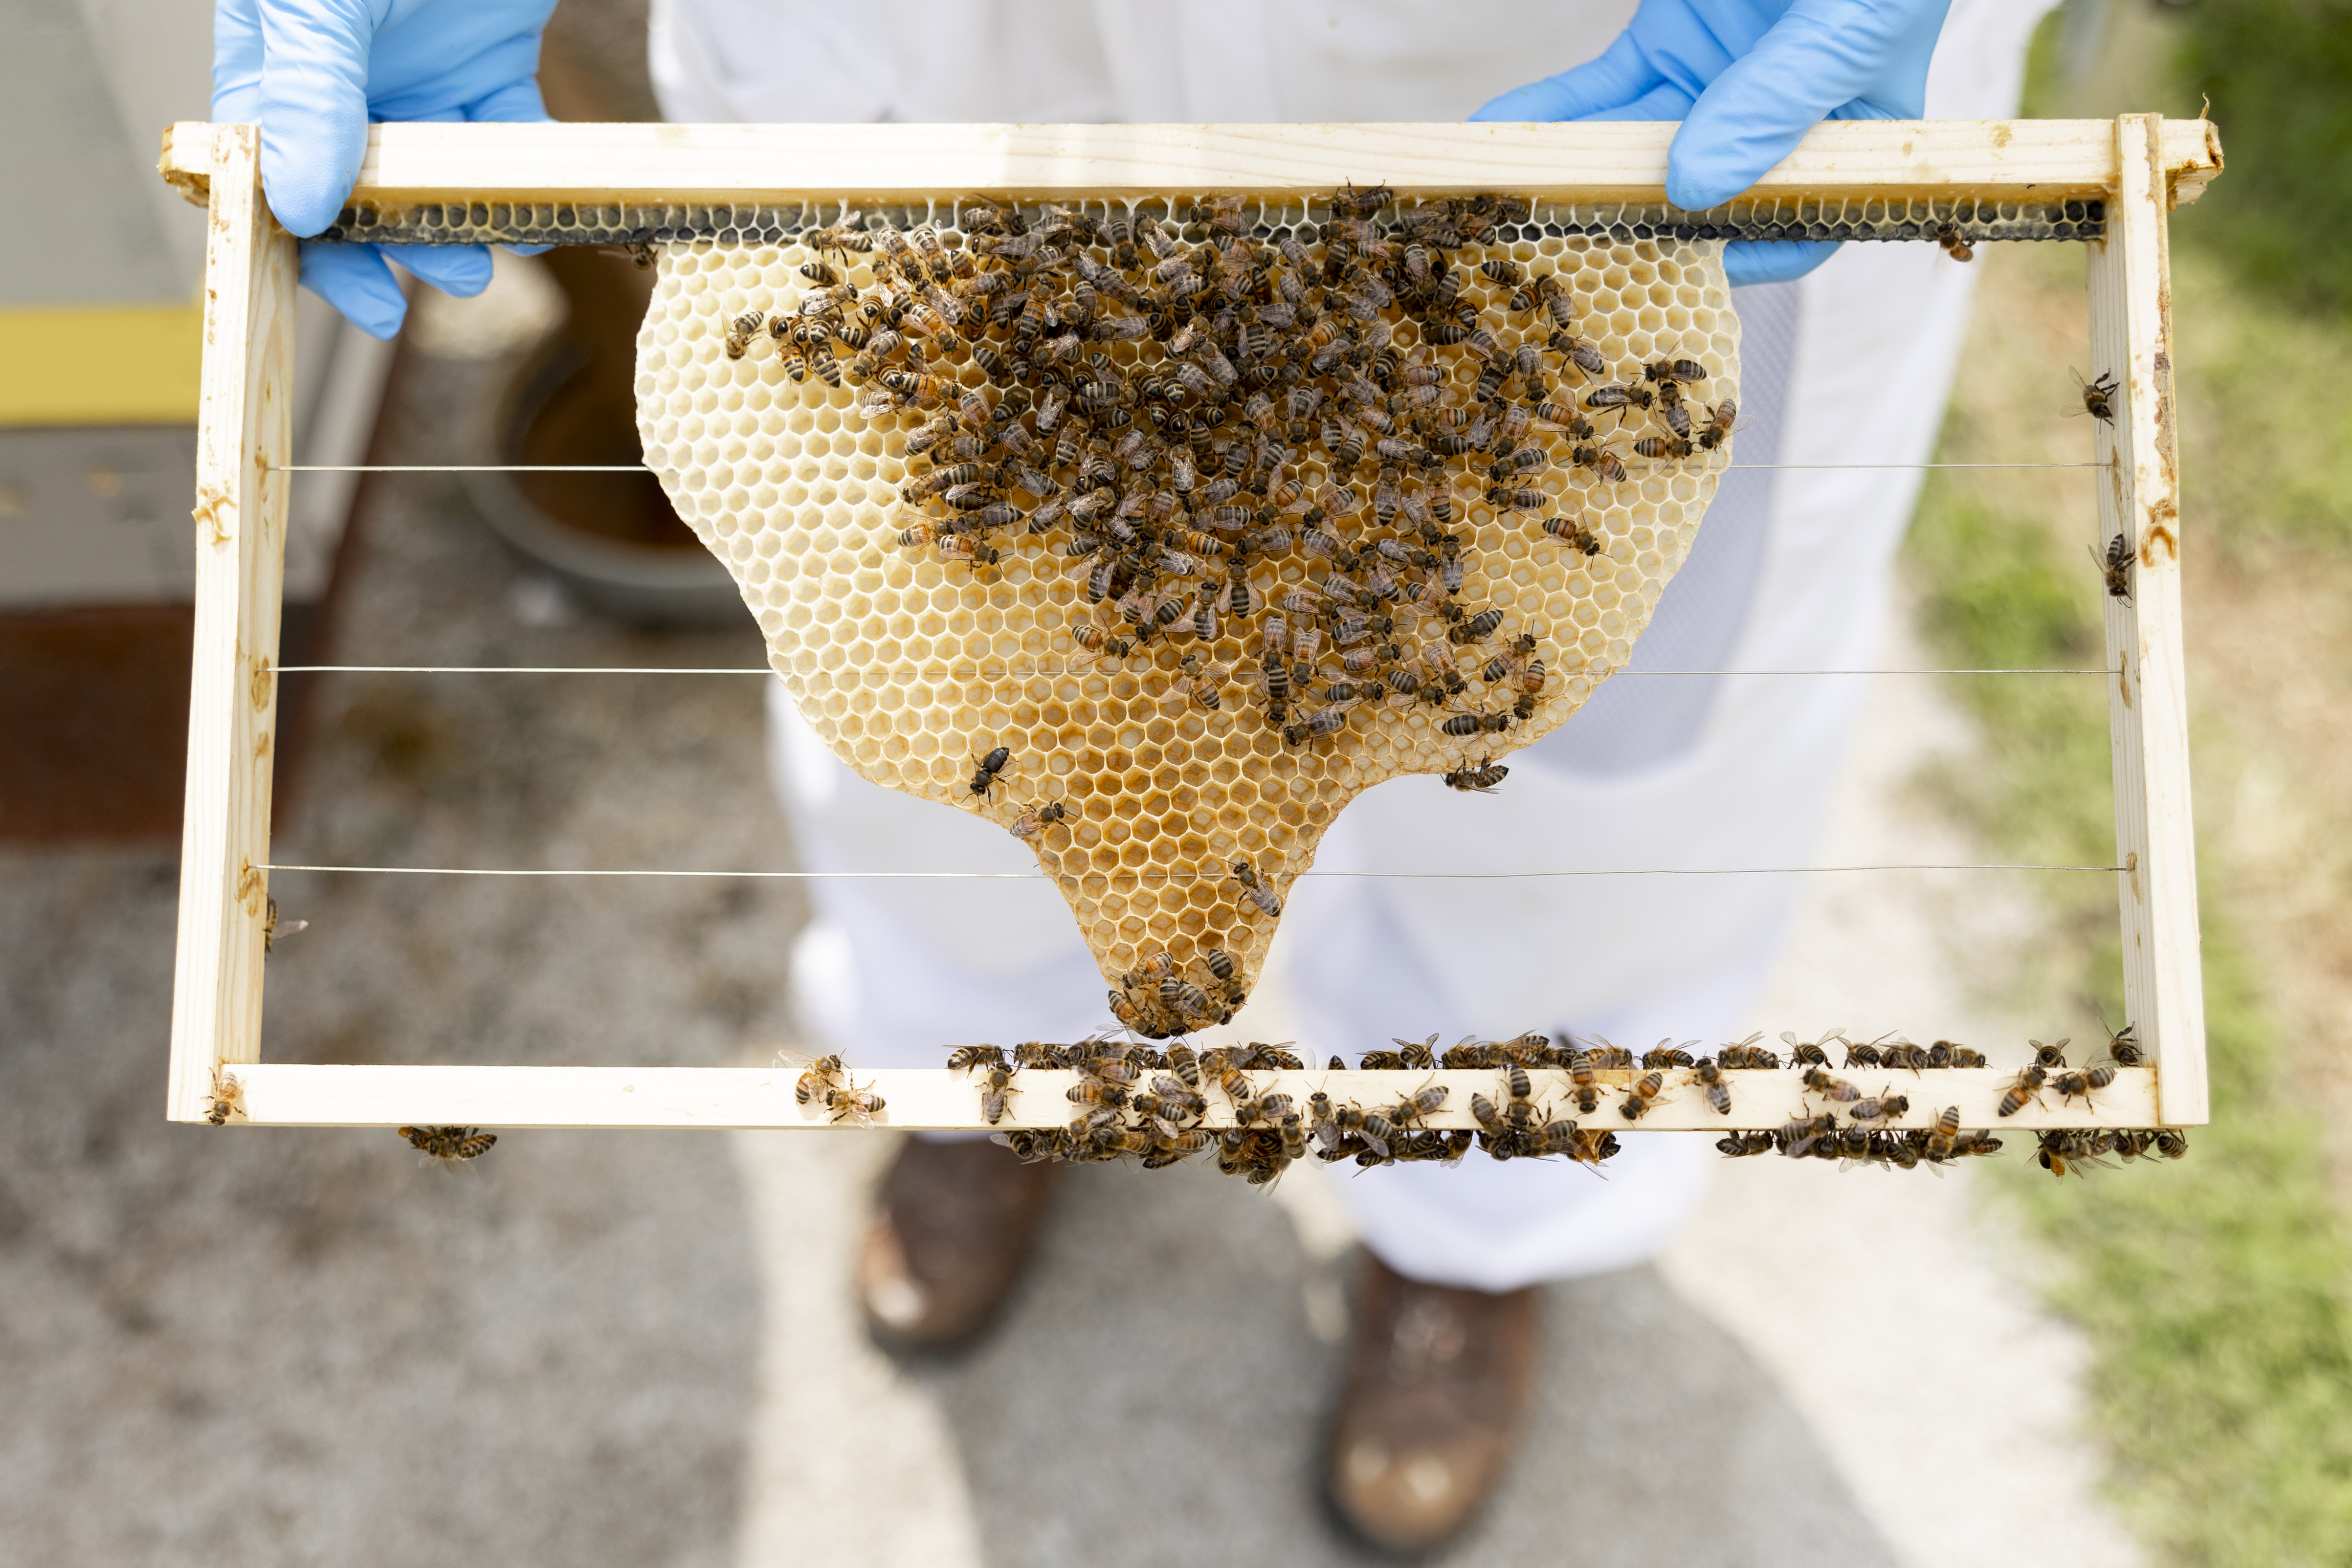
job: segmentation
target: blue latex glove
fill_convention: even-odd
[[[1916,119],[1924,115],[1926,75],[1950,0],[1643,0],[1626,29],[1598,59],[1496,98],[1469,118],[1487,121],[1683,120],[1670,152],[1667,195],[1675,205],[1694,211],[1717,205],[1748,189],[1823,119]],[[1734,242],[1727,247],[1727,270],[1734,286],[1801,277],[1837,247],[1831,242]]]
[[[299,236],[314,235],[335,220],[355,180],[371,120],[539,121],[548,119],[535,79],[541,33],[556,0],[217,0],[213,110],[215,120],[262,125],[262,176],[271,209],[284,227]],[[385,258],[395,259],[419,277],[457,296],[477,295],[489,282],[491,265],[487,247],[304,244],[300,250],[300,280],[371,334],[387,339],[399,329],[406,304]]]

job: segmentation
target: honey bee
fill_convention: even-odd
[[[1736,399],[1727,398],[1709,408],[1705,408],[1706,422],[1696,439],[1696,444],[1703,450],[1713,450],[1732,434],[1736,427],[1738,411]]]
[[[1861,1100],[1861,1092],[1849,1082],[1832,1076],[1825,1069],[1815,1067],[1805,1071],[1801,1080],[1806,1089],[1835,1103],[1847,1103]]]
[[[1249,861],[1244,860],[1234,862],[1232,873],[1234,880],[1239,883],[1248,899],[1263,913],[1270,917],[1279,916],[1282,909],[1282,902],[1273,890],[1264,884]]]
[[[2067,1039],[2062,1039],[2053,1044],[2046,1045],[2037,1040],[2029,1040],[2028,1044],[2034,1048],[2034,1060],[2037,1065],[2045,1069],[2058,1069],[2066,1066],[2064,1049],[2071,1041]]]
[[[1643,367],[1644,381],[1669,388],[1703,382],[1709,378],[1703,365],[1688,359],[1671,359],[1649,363]]]
[[[2128,601],[2131,598],[2130,570],[2133,556],[2127,535],[2119,532],[2109,541],[2104,559],[2095,549],[2091,552],[2095,565],[2101,571],[2106,593],[2110,597]]]
[[[1772,1070],[1780,1066],[1777,1054],[1757,1044],[1763,1037],[1759,1030],[1740,1041],[1728,1043],[1718,1047],[1717,1057],[1719,1066],[1726,1070]]]
[[[2036,1100],[2047,1079],[2047,1070],[2037,1061],[2021,1070],[2003,1095],[1996,1108],[1997,1115],[2005,1118],[2014,1115],[2031,1100]]]
[[[1728,1085],[1725,1082],[1718,1062],[1713,1057],[1701,1057],[1694,1066],[1694,1079],[1703,1087],[1708,1103],[1717,1113],[1727,1115],[1730,1113],[1732,1103]]]
[[[1065,821],[1068,814],[1066,806],[1061,801],[1054,801],[1024,811],[1010,824],[1008,831],[1017,839],[1026,842],[1037,840],[1050,825]]]
[[[1001,1061],[989,1067],[982,1080],[981,1105],[983,1117],[992,1125],[1000,1122],[1007,1112],[1009,1098],[1022,1092],[1013,1082],[1014,1071]],[[873,1103],[873,1110],[882,1109],[878,1099]]]
[[[969,1071],[980,1067],[1001,1067],[1006,1065],[1006,1055],[1001,1048],[989,1044],[961,1047],[951,1051],[947,1062],[948,1070]]]
[[[1939,1112],[1925,1143],[1923,1151],[1929,1158],[1938,1160],[1948,1159],[1954,1153],[1960,1133],[1958,1106],[1947,1106]]]
[[[1948,221],[1937,225],[1933,233],[1933,237],[1942,249],[1955,261],[1965,263],[1972,260],[1974,253],[1972,245],[1965,238],[1957,225]]]
[[[2127,1021],[2120,1030],[2110,1032],[2108,1050],[2110,1057],[2118,1066],[2132,1067],[2142,1065],[2144,1058],[2136,1033],[2136,1025]]]
[[[1360,1140],[1376,1163],[1383,1163],[1391,1158],[1390,1145],[1396,1136],[1396,1130],[1388,1118],[1376,1112],[1367,1112],[1354,1105],[1339,1108],[1336,1116],[1340,1130]]]
[[[1882,1091],[1878,1095],[1861,1099],[1850,1107],[1848,1113],[1853,1123],[1877,1122],[1895,1118],[1908,1113],[1908,1101],[1906,1096]]]
[[[208,1097],[206,1119],[213,1126],[223,1125],[232,1114],[242,1115],[246,1113],[243,1085],[237,1078],[224,1067],[216,1064],[214,1071],[212,1089]]]
[[[1663,1071],[1653,1071],[1633,1082],[1626,1097],[1620,1104],[1620,1113],[1627,1120],[1637,1120],[1646,1113],[1664,1089],[1664,1074]]]
[[[1608,449],[1587,444],[1572,447],[1570,455],[1572,467],[1591,470],[1597,478],[1605,483],[1618,483],[1625,480],[1626,473],[1622,459]]]
[[[2063,1101],[2069,1102],[2077,1097],[2084,1098],[2087,1106],[2093,1106],[2092,1094],[2111,1085],[2115,1078],[2116,1069],[2109,1063],[2099,1063],[2085,1070],[2060,1072],[2052,1081],[2052,1086],[2061,1093]]]
[[[1125,1086],[1088,1077],[1066,1090],[1066,1098],[1076,1104],[1114,1111],[1127,1104],[1129,1092]]]
[[[862,226],[863,214],[846,210],[836,224],[809,231],[803,236],[803,242],[821,255],[832,255],[845,261],[849,253],[870,254],[875,247],[873,240]]]
[[[1771,1130],[1757,1130],[1732,1134],[1717,1140],[1716,1146],[1727,1157],[1749,1157],[1771,1153],[1779,1146]]]
[[[2086,382],[2070,367],[2080,393],[2082,406],[2078,409],[2071,408],[2066,411],[2069,415],[2087,414],[2102,422],[2113,423],[2115,415],[2115,400],[2121,388],[2116,382],[2112,372],[2102,372],[2095,381]]]
[[[1483,759],[1444,774],[1443,780],[1449,788],[1465,792],[1493,793],[1509,773],[1509,768]]]
[[[1603,547],[1601,541],[1582,520],[1553,516],[1543,520],[1543,529],[1590,558],[1599,556]]]
[[[1389,1120],[1399,1127],[1412,1127],[1423,1123],[1443,1105],[1450,1092],[1448,1085],[1431,1083],[1405,1097],[1389,1113]]]
[[[475,1160],[487,1153],[498,1141],[496,1134],[482,1133],[478,1128],[461,1126],[420,1127],[404,1126],[397,1129],[400,1135],[428,1159],[441,1162],[446,1168],[454,1168],[462,1162]]]
[[[726,356],[730,361],[740,360],[766,320],[765,312],[757,310],[744,312],[733,318],[729,324],[724,345]]]
[[[1830,1063],[1822,1045],[1835,1036],[1824,1036],[1822,1042],[1799,1041],[1790,1031],[1782,1031],[1780,1038],[1790,1048],[1790,1058],[1791,1065],[1827,1067]]]
[[[830,1103],[829,1096],[837,1090],[845,1090],[848,1085],[842,1059],[837,1053],[814,1058],[802,1051],[786,1050],[779,1052],[776,1059],[778,1065],[803,1068],[795,1082],[795,1099],[803,1107],[816,1103]]]
[[[985,797],[999,779],[999,776],[1009,764],[1010,757],[1009,747],[1000,745],[989,751],[979,762],[969,787],[971,795]]]
[[[267,898],[263,931],[265,956],[273,952],[276,940],[295,935],[308,928],[310,924],[306,918],[286,922],[281,921],[277,902],[272,895]]]

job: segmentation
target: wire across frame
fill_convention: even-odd
[[[2121,865],[2021,862],[1892,862],[1844,866],[1581,868],[1507,872],[1305,871],[1300,878],[1470,881],[1538,880],[1572,877],[1826,874],[1944,872],[2116,873],[2128,869]],[[1057,881],[1045,872],[702,870],[659,868],[501,868],[373,866],[274,862],[256,869],[277,873],[466,876],[813,880],[947,880]],[[766,666],[635,666],[295,664],[279,668],[282,674],[320,674],[772,676]],[[2010,668],[1618,670],[1608,678],[1756,676],[1768,677],[2063,675],[2107,677],[2116,673],[2105,667]],[[291,473],[430,474],[435,473],[647,473],[645,464],[625,465],[290,465]],[[1816,470],[1979,470],[2111,468],[2111,462],[1979,462],[1894,464],[1729,464],[1727,469]],[[1090,673],[1075,669],[977,672],[970,678],[992,680]],[[1214,873],[1139,869],[1103,875],[1183,880]]]

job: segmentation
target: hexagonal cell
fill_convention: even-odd
[[[1409,312],[1413,280],[1388,263],[1391,298],[1356,308],[1302,275],[1325,318],[1350,332],[1337,362],[1304,369],[1319,405],[1292,415],[1281,381],[1260,409],[1232,336],[1201,312],[1221,361],[1160,338],[1063,343],[1047,329],[989,323],[976,283],[1013,260],[1005,235],[941,235],[963,271],[929,281],[878,364],[855,359],[859,344],[802,346],[803,376],[791,376],[782,349],[765,332],[740,361],[724,353],[729,319],[758,308],[793,323],[824,318],[803,310],[812,252],[796,234],[778,244],[677,242],[660,246],[656,294],[640,338],[637,387],[646,460],[712,552],[730,566],[805,716],[839,756],[869,779],[1008,825],[1044,799],[1060,800],[1069,815],[1030,841],[1115,987],[1147,955],[1163,950],[1194,978],[1206,981],[1205,950],[1220,946],[1245,991],[1276,927],[1231,873],[1234,860],[1286,891],[1336,814],[1354,794],[1407,771],[1443,773],[1539,739],[1572,714],[1625,657],[1695,536],[1731,445],[1638,457],[1633,442],[1669,434],[1664,397],[1685,403],[1694,435],[1737,393],[1738,328],[1715,243],[1538,235],[1566,219],[1540,209],[1491,242],[1438,246],[1490,343],[1462,339],[1445,317]],[[1542,498],[1534,509],[1499,509],[1486,467],[1501,460],[1492,439],[1432,475],[1382,439],[1438,450],[1437,437],[1475,426],[1481,369],[1490,352],[1532,349],[1538,372],[1488,387],[1528,415],[1501,444],[1528,453],[1512,484]],[[1066,511],[1034,537],[944,493],[981,473],[949,477],[963,463],[1022,462],[1051,476]],[[1622,465],[1577,464],[1568,432],[1535,418],[1538,408],[1588,400],[1598,385],[1634,388],[1649,403],[1584,412]],[[1113,505],[1087,503],[1139,540],[1121,575],[1090,594],[1088,576],[1109,551],[1086,550],[1067,504],[1106,490]],[[1180,476],[1165,439],[1118,445],[1176,407],[1202,420]],[[830,257],[845,286],[869,298],[899,246]],[[1002,788],[974,798],[966,788],[974,758],[1003,743],[1017,754]],[[1450,503],[1458,559],[1440,563],[1419,528]],[[1277,716],[1263,660],[1269,640],[1280,643],[1288,708]],[[883,368],[914,405],[860,413]],[[1464,712],[1510,716],[1501,733],[1445,734]],[[1668,357],[1696,361],[1703,381],[1661,381],[1647,372]],[[1263,280],[1253,313],[1272,304],[1287,263],[1234,276]],[[1263,316],[1250,315],[1254,358],[1286,347]],[[1484,260],[1508,257],[1527,275],[1514,285],[1481,276]],[[1462,691],[1434,706],[1417,699],[1454,671]],[[959,451],[959,439],[1019,427],[1021,437]],[[1224,591],[1236,562],[1255,591],[1239,605]],[[828,354],[842,384],[806,372],[806,355]],[[1222,672],[1213,710],[1197,695],[1201,671]],[[1566,351],[1601,352],[1605,373],[1577,371]],[[935,318],[941,299],[975,306],[959,323]],[[1198,611],[1213,598],[1213,640],[1196,636]],[[921,208],[886,214],[900,232],[927,220]],[[1127,275],[1137,294],[1162,286],[1144,266]],[[1013,513],[1034,512],[1036,492],[1003,497]],[[1190,576],[1154,551],[1179,551],[1201,565]],[[1125,390],[1085,368],[1105,354]],[[1097,319],[1131,313],[1106,295]],[[1072,300],[1067,274],[1038,275]]]

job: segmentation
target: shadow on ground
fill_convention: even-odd
[[[1210,1174],[1083,1169],[1064,1183],[1040,1264],[1001,1332],[963,1364],[910,1370],[940,1400],[967,1477],[984,1563],[1044,1565],[1103,1560],[1135,1565],[1241,1560],[1340,1564],[1364,1557],[1334,1533],[1318,1501],[1319,1446],[1343,1352],[1312,1333],[1302,1289],[1310,1270],[1286,1217],[1264,1197]],[[1489,1517],[1448,1559],[1466,1563],[1886,1564],[1893,1561],[1794,1411],[1748,1356],[1644,1268],[1559,1286],[1549,1292],[1541,1383],[1515,1469]]]

